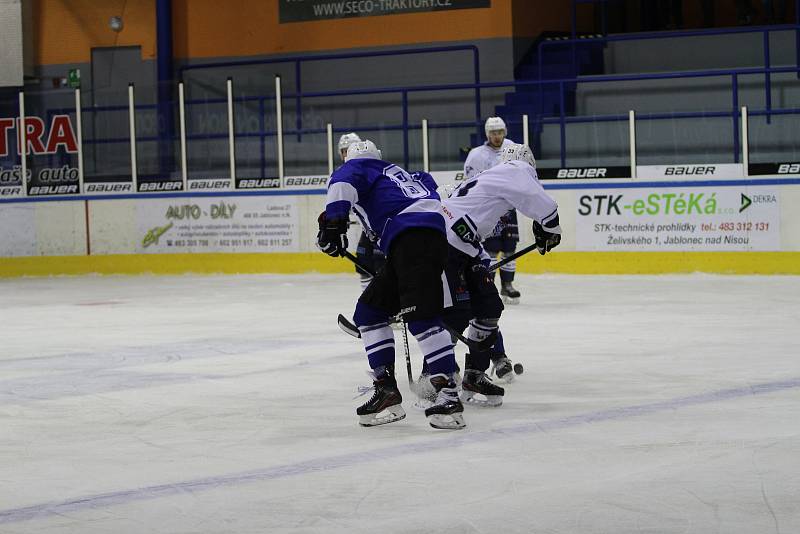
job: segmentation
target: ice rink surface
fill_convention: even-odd
[[[525,365],[525,374],[507,388],[505,404],[498,409],[467,407],[465,431],[432,430],[408,393],[399,332],[398,376],[408,418],[379,428],[359,428],[354,409],[369,397],[355,398],[358,386],[369,384],[362,345],[336,328],[337,313],[351,314],[359,290],[355,275],[264,275],[260,276],[82,277],[0,280],[0,533],[490,533],[800,533],[800,277],[517,275],[523,302],[506,310],[502,323],[510,358]],[[420,356],[412,340],[413,367],[420,370]]]

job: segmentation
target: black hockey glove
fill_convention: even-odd
[[[474,257],[472,261],[471,270],[476,273],[485,274],[489,274],[489,268],[491,264],[492,260],[490,256],[486,252],[482,250],[478,256]]]
[[[560,244],[561,238],[561,234],[552,233],[543,228],[541,224],[534,220],[533,223],[533,233],[537,249],[542,256]]]
[[[326,254],[333,257],[343,256],[347,249],[348,243],[347,234],[348,222],[347,218],[326,220],[325,212],[322,212],[318,218],[319,230],[317,237],[317,247]]]

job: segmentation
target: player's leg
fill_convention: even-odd
[[[518,363],[514,364],[507,356],[505,350],[502,332],[498,332],[498,337],[490,352],[490,357],[492,364],[490,375],[494,375],[498,378],[506,382],[510,382],[514,380],[515,376],[522,373],[522,365]]]
[[[437,394],[432,406],[424,410],[434,428],[463,428],[465,424],[462,417],[463,407],[459,399],[454,377],[456,369],[454,346],[449,332],[442,327],[442,319],[444,292],[442,275],[447,261],[448,247],[444,234],[435,230],[426,228],[412,228],[398,235],[392,245],[387,268],[397,273],[400,311],[423,354],[424,364],[430,374],[430,382]]]
[[[397,281],[396,275],[392,269],[387,268],[377,274],[359,299],[354,314],[354,321],[360,332],[373,376],[374,393],[371,399],[356,409],[362,426],[374,426],[399,420],[405,418],[405,413],[401,405],[402,397],[398,389],[394,371],[395,356],[394,335],[389,325],[389,318],[396,312],[398,304]]]
[[[484,270],[475,270],[468,266],[464,272],[469,291],[472,316],[467,331],[466,337],[473,341],[479,342],[498,334],[498,322],[503,310],[503,304],[496,287],[489,274]],[[486,374],[490,361],[490,349],[484,350],[472,350],[466,355],[464,375],[462,383],[462,400],[467,403],[485,406],[499,406],[502,402],[504,390],[492,382]]]
[[[463,271],[463,263],[460,259],[468,257],[451,247],[449,251],[447,263],[444,274],[443,292],[444,298],[442,321],[452,332],[464,332],[469,324],[472,314],[469,299],[469,293]],[[415,392],[421,399],[432,402],[436,399],[436,392],[430,382],[430,373],[424,361],[420,376],[416,382]],[[457,384],[461,383],[460,369],[457,364],[454,379]],[[457,341],[451,333],[451,341],[455,345]]]
[[[513,254],[516,250],[519,239],[517,216],[516,210],[513,210],[504,216],[507,220],[506,225],[502,232],[500,245],[503,255],[507,257]],[[516,269],[516,262],[512,261],[500,267],[501,293],[504,302],[511,304],[518,304],[521,293],[513,287]]]

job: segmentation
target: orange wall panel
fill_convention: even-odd
[[[143,59],[151,59],[155,58],[156,30],[155,0],[32,0],[35,43],[34,60],[36,64],[56,64],[89,62],[91,58],[91,49],[95,47],[128,46],[141,46]],[[122,31],[116,32],[109,27],[109,21],[112,16],[121,16],[124,24]]]
[[[173,51],[176,58],[229,57],[336,50],[352,48],[374,47],[526,36],[534,36],[543,30],[563,26],[566,12],[559,2],[536,0],[492,0],[491,7],[399,15],[353,18],[279,24],[277,0],[172,0],[173,32]],[[155,0],[32,0],[34,15],[36,65],[90,62],[92,47],[141,46],[143,59],[154,59],[156,51],[156,25]],[[121,16],[125,27],[118,33],[111,30],[108,23],[112,16]]]

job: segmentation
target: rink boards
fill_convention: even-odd
[[[353,266],[345,260],[329,258],[316,250],[317,216],[324,206],[325,177],[295,178],[286,181],[297,185],[279,189],[244,191],[165,192],[142,194],[0,199],[0,276],[96,273],[253,273],[348,272]],[[609,178],[596,171],[575,171],[572,178],[542,180],[546,189],[558,202],[564,237],[560,247],[545,258],[533,253],[517,262],[520,272],[603,273],[673,273],[686,272],[800,274],[800,216],[794,206],[800,205],[800,175],[744,176],[740,164],[637,167],[637,178]],[[460,172],[435,172],[441,193],[459,185]],[[521,244],[532,243],[531,220],[520,216]],[[354,224],[349,233],[353,250],[361,228]]]

